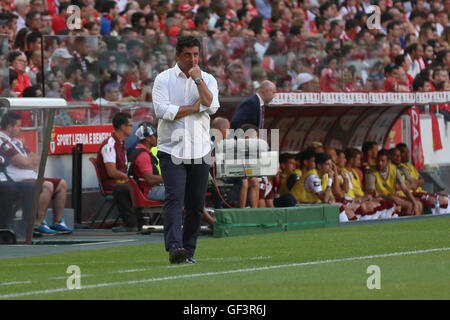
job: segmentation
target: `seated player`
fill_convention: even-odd
[[[380,196],[384,199],[393,201],[397,205],[401,207],[400,215],[418,215],[422,214],[422,204],[414,198],[408,189],[399,171],[395,166],[390,163],[389,158],[389,152],[385,149],[378,151],[376,167],[366,171],[365,178],[365,192],[377,197]],[[398,192],[397,186],[398,184],[399,189],[405,196]]]
[[[22,121],[22,116],[14,112],[9,112],[2,117],[0,135],[2,155],[8,159],[7,174],[14,182],[35,182],[38,177],[38,168],[40,161],[40,157],[26,149],[21,140],[17,138],[21,131]],[[54,235],[58,233],[71,233],[72,231],[65,223],[62,217],[63,211],[66,203],[67,191],[67,185],[64,179],[44,178],[42,189],[40,196],[37,216],[35,220],[34,233],[42,235]],[[53,224],[49,226],[45,220],[46,213],[49,206],[53,200]]]
[[[438,197],[440,205],[440,213],[446,213],[450,212],[448,207],[449,201],[448,195],[442,194],[432,194],[428,193],[422,189],[425,183],[423,178],[413,164],[409,162],[410,157],[410,153],[409,149],[405,143],[401,143],[396,146],[397,151],[392,160],[397,166],[405,180],[406,184],[415,198],[420,200],[425,206],[431,206],[433,211],[435,206],[436,197]]]
[[[308,164],[309,170],[303,173],[302,177],[300,179],[294,186],[291,191],[294,195],[299,203],[319,203],[340,204],[336,202],[332,192],[332,187],[334,180],[334,172],[332,168],[332,161],[330,156],[325,153],[319,153],[314,156],[315,160],[315,164],[314,166],[310,163]],[[346,210],[341,204],[340,213],[339,216],[340,222],[344,222],[348,221]],[[350,218],[354,220],[354,214],[350,213]],[[306,161],[307,164],[310,161]]]
[[[371,195],[366,195],[363,191],[360,177],[356,170],[360,166],[361,156],[360,151],[354,148],[349,148],[344,151],[345,159],[344,161],[341,153],[338,158],[338,165],[341,169],[341,174],[347,177],[348,188],[345,189],[345,200],[348,201],[359,204],[359,208],[356,209],[355,213],[358,219],[364,220],[382,218],[391,218],[397,215],[393,215],[395,208],[393,202],[379,198],[375,198]]]

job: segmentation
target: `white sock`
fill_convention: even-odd
[[[339,214],[339,219],[340,223],[344,222],[348,222],[349,221],[347,216],[345,212],[345,210],[343,211]]]

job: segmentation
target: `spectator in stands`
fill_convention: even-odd
[[[30,2],[29,0],[15,0],[14,3],[15,14],[18,16],[17,27],[16,31],[22,30],[21,29],[26,27],[26,17],[28,13],[31,9]]]
[[[425,68],[425,64],[424,64],[422,59],[423,53],[423,48],[422,44],[414,43],[405,48],[405,53],[410,60],[411,62],[410,68],[408,73],[413,77],[414,77],[421,72],[420,71],[424,69]]]
[[[17,139],[22,127],[20,114],[10,112],[3,116],[1,123],[0,139],[2,140],[2,154],[7,158],[10,163],[7,168],[7,173],[13,181],[27,181],[36,182],[38,175],[37,171],[40,161],[40,157],[26,149],[21,140]],[[72,233],[71,229],[67,227],[62,216],[66,202],[67,190],[67,185],[64,179],[44,178],[39,201],[37,216],[34,222],[34,232],[47,235],[53,235],[57,233]],[[49,204],[53,199],[53,224],[48,227],[45,217]]]
[[[385,91],[390,92],[392,92],[399,91],[398,78],[399,66],[395,64],[390,64],[385,67]]]
[[[104,13],[101,19],[101,35],[108,35],[111,31],[111,22],[118,16],[119,12],[119,8],[116,2],[114,1],[109,0],[109,1],[104,2],[103,9],[103,13]]]
[[[24,53],[17,51],[12,51],[9,56],[9,61],[13,69],[17,72],[18,76],[18,82],[16,86],[13,90],[19,93],[19,97],[22,96],[23,90],[27,87],[31,86],[32,84],[28,75],[25,73],[27,65],[27,59]]]
[[[114,200],[117,205],[120,217],[123,219],[124,225],[113,229],[114,232],[138,232],[138,221],[132,209],[132,204],[128,182],[126,153],[124,141],[132,132],[132,125],[131,114],[120,112],[114,116],[113,121],[114,131],[110,137],[105,139],[102,143],[97,154],[97,164],[104,190],[113,192]]]
[[[41,26],[42,26],[41,17],[41,13],[37,11],[30,11],[26,16],[26,25],[31,31],[36,32],[40,32]]]
[[[52,21],[52,28],[55,34],[59,34],[60,31],[68,29],[66,24],[67,20],[70,16],[70,15],[66,9],[70,6],[70,2],[61,2],[58,8],[58,14],[53,16]]]
[[[326,67],[322,71],[320,76],[319,85],[319,91],[338,91],[339,83],[338,60],[337,56],[332,55],[326,57],[325,62]]]
[[[383,149],[378,152],[377,157],[376,166],[365,172],[364,180],[365,182],[365,193],[377,196],[378,195],[387,200],[393,201],[396,205],[401,206],[402,211],[400,215],[421,215],[423,208],[421,203],[414,198],[407,187],[403,178],[397,168],[389,162],[389,152]],[[397,194],[397,184],[403,193],[403,196]]]

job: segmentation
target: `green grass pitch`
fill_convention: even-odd
[[[450,299],[450,218],[441,218],[391,223],[342,227],[275,233],[263,235],[199,240],[196,255],[199,264],[170,265],[162,244],[150,244],[31,257],[0,260],[0,299],[233,299],[390,299]],[[79,266],[81,272],[80,289],[69,290],[67,269],[71,265]],[[369,289],[367,285],[373,275],[367,268],[374,265],[379,267],[379,278],[380,289]],[[72,277],[69,284],[77,284]]]

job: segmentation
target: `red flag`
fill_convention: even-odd
[[[441,141],[439,125],[435,114],[432,112],[430,112],[432,123],[432,129],[433,143],[433,147],[434,151],[437,151],[443,149],[442,143]]]
[[[409,113],[411,121],[412,149],[412,156],[416,169],[420,171],[424,169],[424,159],[422,145],[421,141],[420,120],[420,115],[419,110],[416,106],[409,108]]]

